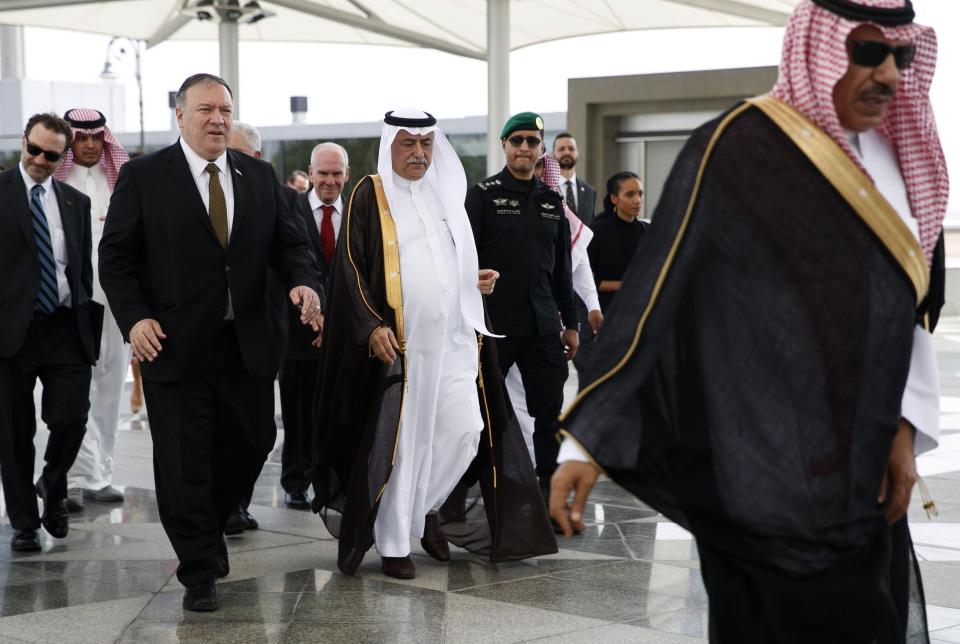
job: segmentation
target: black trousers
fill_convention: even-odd
[[[255,482],[276,439],[276,428],[273,418],[273,377],[250,377],[245,370],[233,325],[225,324],[218,337],[215,365],[207,372],[181,381],[161,382],[144,379],[144,390],[153,442],[155,479],[160,520],[179,560],[177,577],[186,587],[215,578],[218,554],[222,549],[223,531],[226,520]]]
[[[528,411],[534,418],[534,450],[536,462],[536,472],[542,485],[548,482],[557,466],[557,457],[560,444],[556,435],[556,424],[563,405],[563,387],[568,375],[568,369],[559,332],[544,336],[511,336],[497,340],[497,351],[501,372],[505,375],[513,364],[517,364],[525,390]]]
[[[37,379],[42,383],[41,417],[50,432],[44,457],[45,464],[41,476],[52,500],[66,498],[66,478],[82,443],[89,407],[89,392],[92,370],[83,353],[74,312],[67,308],[58,308],[52,315],[31,321],[24,343],[17,355],[0,359],[0,471],[7,511],[12,527],[16,529],[39,529],[40,525],[37,498],[33,482],[35,456],[34,439],[36,428],[33,392]]]
[[[281,485],[287,493],[306,492],[310,484],[306,474],[312,460],[313,414],[314,402],[319,385],[319,359],[307,360],[286,359],[283,363],[279,375],[280,404],[284,430],[284,441],[282,451]]]

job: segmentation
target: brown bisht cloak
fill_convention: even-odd
[[[392,217],[381,215],[373,176],[367,176],[356,185],[343,220],[327,298],[330,312],[325,324],[321,355],[321,371],[311,475],[315,492],[314,507],[339,542],[338,566],[344,573],[353,575],[373,541],[373,531],[378,505],[393,467],[406,381],[406,364],[402,352],[393,365],[386,365],[370,353],[367,340],[378,325],[390,326],[402,344],[402,309],[399,286],[399,257]],[[492,339],[477,335],[480,360],[478,391],[484,426],[476,458],[440,511],[441,526],[450,542],[496,562],[523,559],[557,552],[557,547],[530,458],[503,384]]]
[[[712,642],[898,642],[925,631],[921,593],[905,521],[898,531],[886,527],[877,499],[899,419],[915,324],[942,304],[942,261],[932,280],[918,242],[870,181],[826,135],[787,105],[765,96],[744,103],[695,131],[676,161],[655,212],[588,361],[584,390],[561,418],[561,426],[612,479],[696,535],[711,605]]]

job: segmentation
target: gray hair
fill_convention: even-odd
[[[310,165],[313,165],[314,158],[321,152],[327,150],[335,150],[341,155],[345,168],[349,168],[349,160],[347,150],[342,146],[333,142],[322,142],[314,147],[310,156]]]
[[[234,131],[240,134],[249,147],[256,152],[261,152],[262,141],[261,136],[256,128],[244,122],[237,121],[233,121],[232,127]]]

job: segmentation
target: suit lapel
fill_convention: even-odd
[[[77,302],[76,293],[81,267],[81,234],[77,214],[77,205],[74,199],[67,197],[58,182],[54,179],[52,183],[60,212],[60,216],[63,227],[67,252],[67,261],[66,272],[74,302]]]
[[[297,196],[301,206],[300,210],[313,248],[319,259],[323,260],[322,245],[319,229],[315,220],[309,200],[309,192]]]
[[[228,170],[231,174],[232,178],[234,200],[234,213],[230,236],[230,242],[234,239],[240,227],[245,214],[245,205],[248,201],[246,191],[247,193],[249,183],[248,178],[244,176],[239,159],[240,154],[228,149],[227,154],[227,162]]]
[[[179,142],[167,148],[169,152],[168,161],[168,173],[185,200],[189,208],[201,221],[203,226],[216,241],[217,237],[213,229],[208,213],[198,189],[196,182],[190,172],[190,168]]]
[[[10,170],[6,174],[7,199],[16,218],[33,253],[36,254],[36,245],[32,222],[26,195],[26,188],[20,173],[18,160],[18,166]]]

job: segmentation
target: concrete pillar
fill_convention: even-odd
[[[232,90],[234,107],[233,108],[233,116],[235,120],[240,118],[239,58],[239,31],[237,22],[222,19],[219,25],[219,48],[220,76],[225,80]]]
[[[503,154],[499,138],[500,129],[509,115],[510,24],[509,7],[509,0],[487,0],[487,55],[488,77],[487,176],[491,175],[499,171],[504,165]]]
[[[25,57],[23,31],[23,27],[19,25],[0,25],[0,80],[21,80],[25,78]]]

